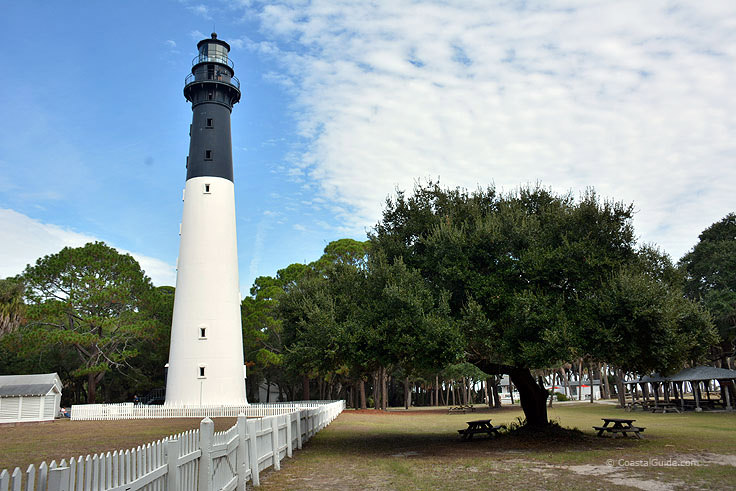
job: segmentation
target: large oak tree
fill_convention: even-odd
[[[381,220],[370,235],[373,245],[390,259],[401,258],[411,267],[417,268],[436,292],[449,291],[451,312],[461,327],[467,359],[488,374],[507,373],[518,390],[528,425],[540,426],[548,423],[545,402],[548,395],[541,380],[535,380],[530,370],[558,366],[561,362],[585,356],[639,363],[630,367],[645,370],[670,366],[697,352],[694,348],[712,340],[712,327],[706,314],[683,298],[677,286],[645,269],[636,245],[632,222],[633,206],[599,199],[591,190],[576,201],[570,194],[561,196],[540,187],[525,187],[513,193],[498,194],[492,187],[471,192],[460,189],[442,189],[438,184],[418,185],[410,197],[401,192],[388,200]],[[656,345],[658,357],[648,357],[644,363],[633,354]],[[636,309],[627,300],[638,301]]]

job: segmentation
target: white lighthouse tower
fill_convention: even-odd
[[[193,61],[192,73],[187,77],[183,95],[192,103],[193,116],[190,131],[190,147],[188,157],[179,253],[166,393],[166,405],[178,406],[237,405],[246,404],[244,363],[240,303],[230,118],[233,106],[240,98],[239,80],[234,76],[233,64],[228,57],[230,46],[214,34],[198,43],[198,54]]]

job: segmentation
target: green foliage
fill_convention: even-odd
[[[321,270],[327,268],[331,265],[341,263],[353,266],[359,268],[365,265],[367,258],[369,242],[362,242],[346,238],[330,242],[325,248],[323,256],[313,265],[314,269]]]
[[[580,354],[579,326],[587,319],[581,318],[581,300],[595,292],[623,263],[635,256],[630,206],[599,200],[593,191],[586,192],[578,203],[569,195],[558,196],[540,186],[524,188],[515,193],[499,195],[491,188],[470,193],[463,190],[444,190],[434,183],[418,187],[408,199],[401,193],[388,202],[382,222],[377,225],[371,237],[375,247],[385,251],[391,257],[402,257],[408,264],[417,267],[434,288],[449,290],[451,314],[458,320],[467,341],[466,350],[473,361],[484,360],[499,364],[537,368],[551,366]]]
[[[15,278],[9,278],[5,279],[0,279],[0,337],[15,330],[20,326],[24,319],[25,305],[23,301],[23,293],[25,288],[22,282]]]
[[[637,249],[632,223],[633,206],[601,199],[590,189],[577,200],[570,195],[559,195],[537,185],[524,187],[513,193],[499,194],[492,188],[475,190],[443,189],[433,182],[416,186],[411,197],[401,192],[387,202],[382,219],[370,235],[373,251],[382,251],[390,261],[401,258],[409,268],[417,269],[437,296],[448,295],[449,316],[456,320],[464,343],[468,361],[491,373],[508,373],[516,377],[527,419],[535,425],[546,423],[545,395],[529,374],[527,369],[544,368],[582,357],[611,362],[630,370],[670,370],[688,360],[701,359],[714,338],[709,316],[696,305],[682,298],[681,276],[668,257],[650,245]]]
[[[374,345],[374,352],[384,365],[396,364],[412,375],[427,369],[439,369],[458,360],[464,344],[456,322],[449,315],[448,296],[444,291],[435,296],[418,271],[408,267],[399,257],[391,265],[383,254],[378,253],[370,258],[366,278],[367,282],[366,291],[370,300],[366,310],[369,314],[368,324],[378,333],[378,343]]]
[[[35,265],[27,267],[22,276],[26,289],[28,325],[21,334],[22,338],[21,353],[27,355],[47,353],[52,349],[71,349],[77,359],[77,363],[70,373],[71,377],[87,377],[89,402],[94,402],[96,385],[109,370],[129,366],[129,361],[138,355],[137,343],[148,336],[154,324],[146,311],[147,303],[152,301],[152,287],[149,278],[145,276],[137,262],[129,255],[123,255],[102,243],[94,242],[79,248],[64,248],[58,253],[40,258]]]
[[[446,380],[458,380],[464,378],[462,377],[470,378],[477,381],[486,379],[490,376],[471,363],[465,362],[450,364],[443,369],[440,374],[441,377]]]
[[[243,319],[254,342],[252,359],[256,365],[278,367],[283,372],[328,380],[364,380],[380,367],[412,379],[444,370],[445,378],[486,378],[488,373],[509,373],[520,381],[526,394],[538,397],[529,369],[551,367],[581,357],[612,363],[621,369],[670,371],[687,360],[701,360],[715,337],[707,311],[682,296],[683,273],[674,266],[669,257],[650,245],[637,248],[632,224],[633,206],[600,198],[590,189],[578,199],[537,186],[522,187],[516,192],[500,194],[491,187],[470,192],[460,189],[444,189],[432,182],[416,186],[412,195],[401,192],[388,200],[382,218],[364,243],[346,238],[329,243],[320,259],[308,265],[292,265],[278,272],[276,278],[259,277],[244,304]],[[714,304],[728,304],[729,296],[710,293]],[[537,422],[547,417],[526,414]]]
[[[679,264],[686,274],[685,291],[689,298],[703,302],[713,317],[722,341],[721,345],[722,349],[721,357],[734,355],[734,339],[736,339],[736,214],[731,213],[718,222],[714,223],[700,234],[698,244],[680,260]]]
[[[462,348],[461,338],[454,322],[448,315],[447,295],[436,297],[419,273],[398,260],[391,263],[381,254],[366,256],[365,243],[341,239],[328,245],[322,258],[303,270],[281,295],[276,309],[277,317],[282,323],[284,366],[293,373],[328,379],[337,376],[352,381],[363,378],[380,367],[401,367],[404,374],[415,374],[430,367],[437,370],[456,359]]]
[[[596,358],[641,373],[656,371],[667,374],[681,369],[685,362],[703,360],[709,349],[718,339],[709,315],[700,305],[685,298],[679,283],[671,283],[662,279],[661,268],[656,268],[654,272],[641,266],[652,263],[636,262],[630,266],[623,268],[587,303],[589,323],[582,330],[585,350]],[[663,264],[670,259],[663,255],[658,263]],[[665,275],[671,279],[677,279],[677,275]],[[673,270],[671,263],[666,269]]]
[[[569,400],[567,396],[564,394],[560,392],[555,392],[555,396],[557,401],[560,402],[564,402]]]

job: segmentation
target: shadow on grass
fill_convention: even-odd
[[[632,448],[640,443],[632,439],[606,439],[588,435],[576,429],[572,430],[559,427],[551,432],[542,432],[517,429],[511,432],[504,432],[494,437],[478,436],[468,441],[460,440],[457,433],[414,433],[385,431],[380,433],[369,433],[362,431],[352,431],[348,428],[325,431],[307,444],[323,455],[350,455],[367,458],[393,456],[446,456],[451,455],[460,457],[492,453],[502,454],[507,453],[583,451],[611,449],[615,447]]]

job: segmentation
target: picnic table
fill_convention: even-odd
[[[601,418],[604,422],[604,426],[594,426],[594,430],[598,430],[597,436],[602,437],[604,433],[610,433],[615,439],[619,433],[626,437],[627,433],[631,433],[638,438],[641,438],[640,432],[643,432],[646,428],[633,426],[634,419],[610,418]],[[612,422],[613,426],[609,426]]]
[[[641,400],[637,400],[632,402],[627,402],[624,407],[628,411],[632,411],[638,408],[643,409],[641,410],[646,410],[652,407],[654,403],[650,401]]]
[[[462,412],[463,414],[468,411],[472,412],[476,411],[473,405],[460,405],[462,406],[452,407],[448,408],[448,413]]]
[[[498,430],[503,427],[503,425],[495,426],[491,424],[491,419],[479,420],[466,422],[468,426],[466,429],[457,430],[462,440],[471,440],[475,434],[481,433],[485,433],[490,436],[494,436],[498,435]]]
[[[652,407],[651,412],[653,413],[658,412],[665,413],[669,411],[673,412],[680,413],[680,411],[675,403],[669,402],[659,402],[656,406]]]

